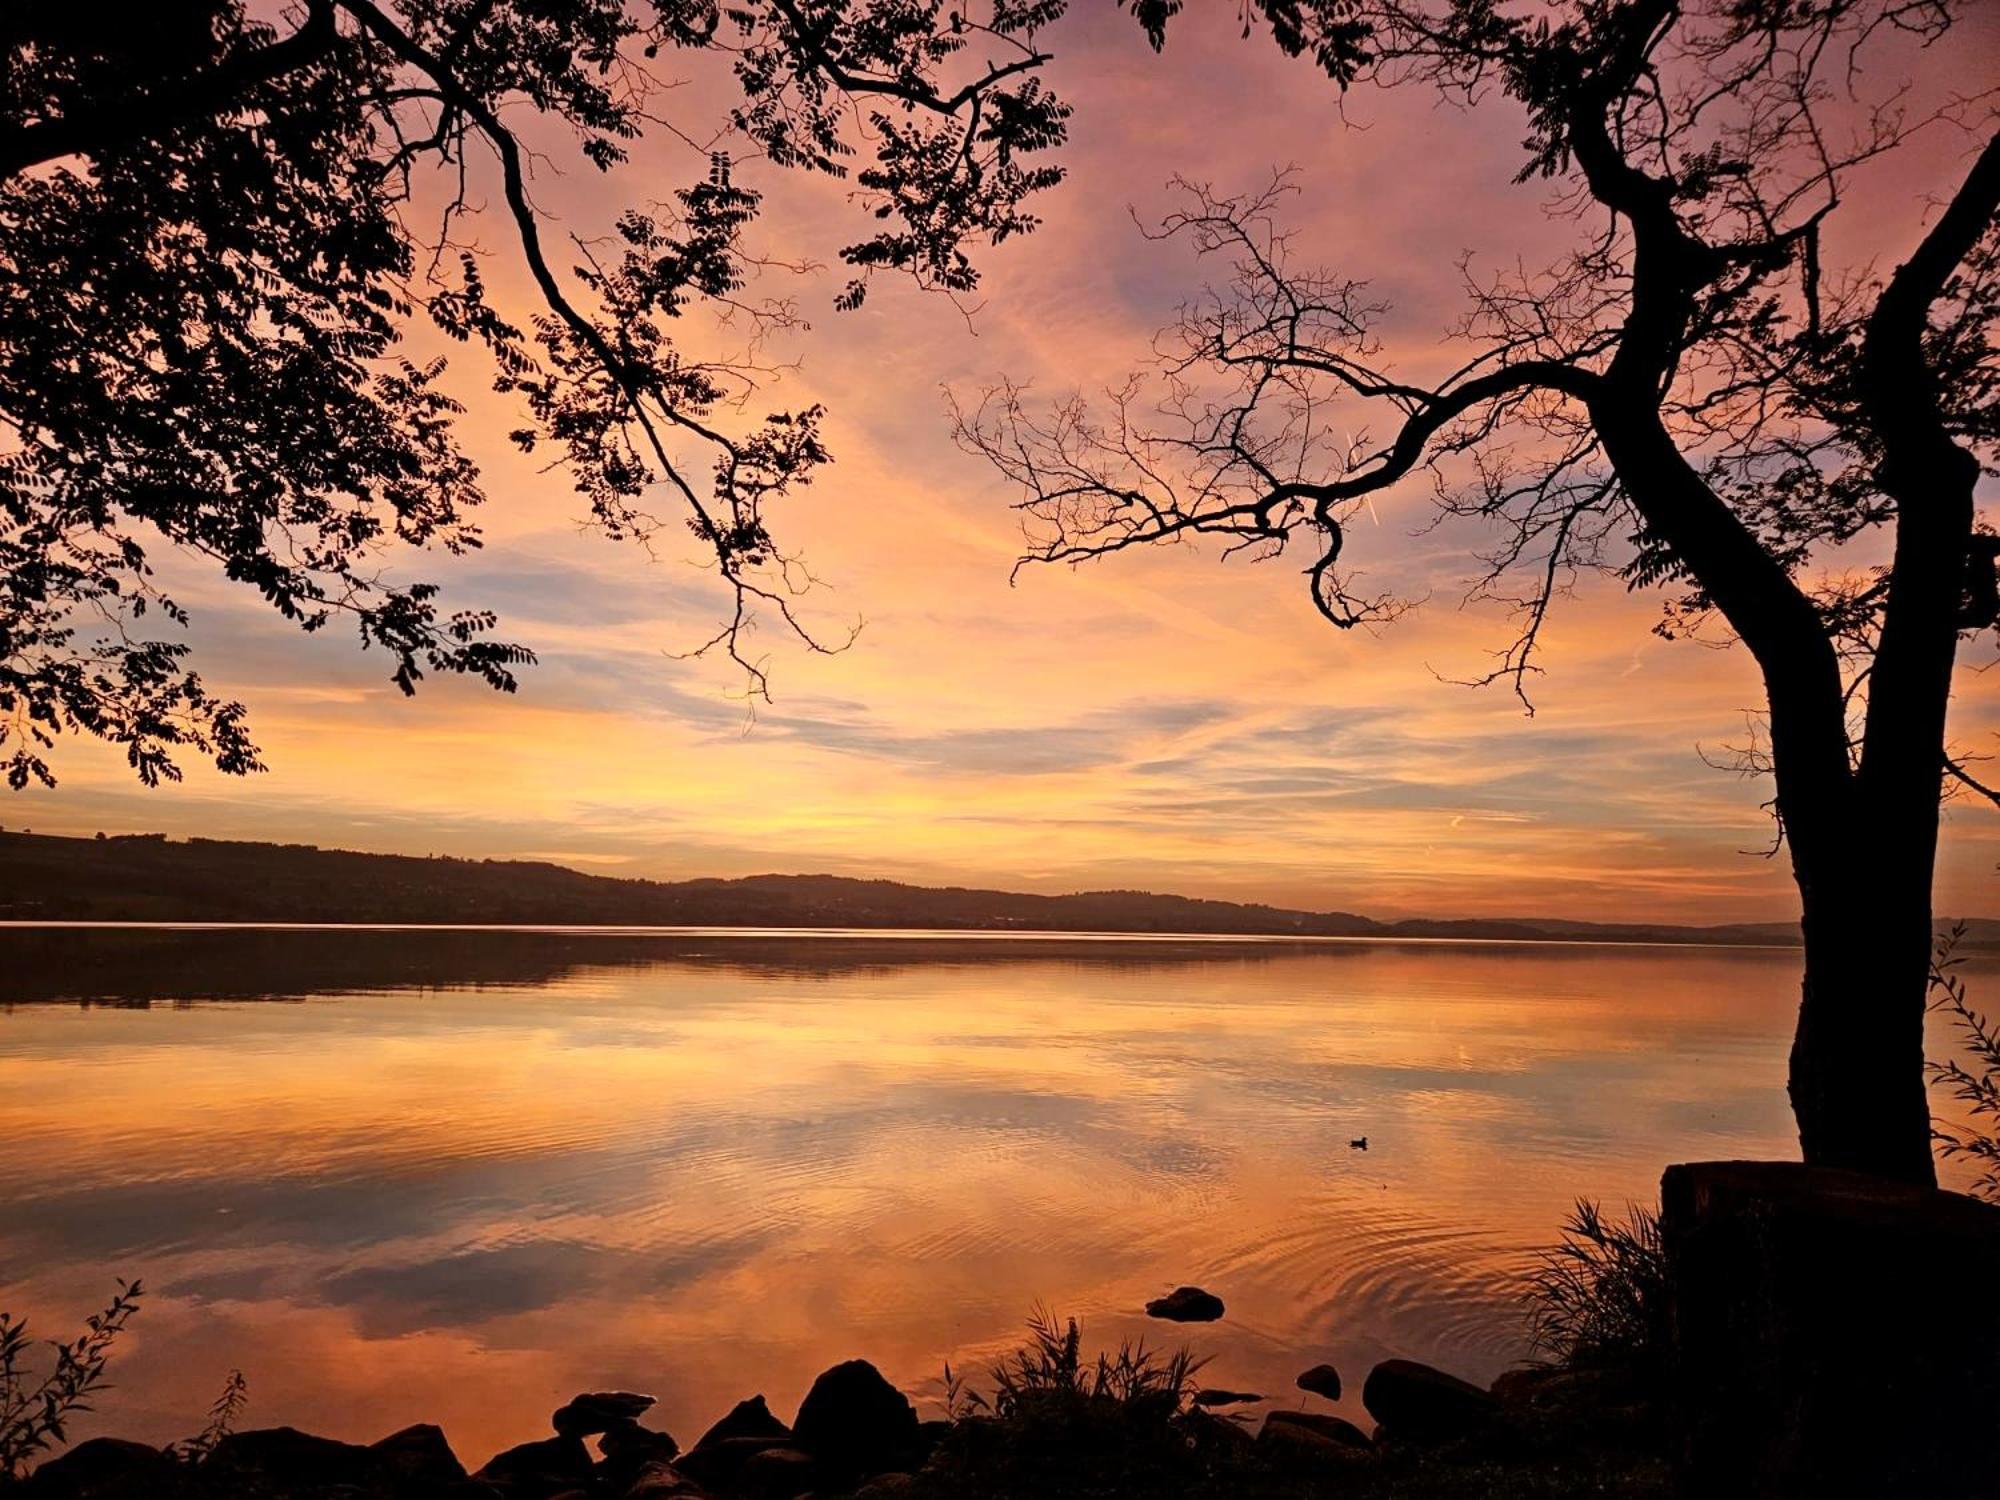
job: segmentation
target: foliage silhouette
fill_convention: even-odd
[[[2000,538],[1976,518],[1975,483],[2000,460],[2000,370],[1991,339],[2000,304],[2000,90],[1914,103],[1875,64],[1894,39],[1936,46],[1972,7],[1950,0],[1695,0],[1580,0],[1512,10],[1479,0],[1260,0],[1248,7],[1286,52],[1310,54],[1338,88],[1424,88],[1469,109],[1501,96],[1528,119],[1518,183],[1547,194],[1576,228],[1575,246],[1550,267],[1466,275],[1465,359],[1435,383],[1397,373],[1382,352],[1383,305],[1362,280],[1306,262],[1281,224],[1291,179],[1243,196],[1185,183],[1184,203],[1154,231],[1227,268],[1161,336],[1159,369],[1112,392],[1105,410],[1078,396],[1041,407],[1011,382],[954,401],[956,435],[1018,488],[1032,562],[1078,563],[1144,545],[1217,537],[1228,555],[1302,553],[1311,603],[1343,630],[1389,622],[1411,601],[1362,589],[1344,552],[1349,522],[1397,486],[1498,534],[1471,592],[1513,606],[1519,630],[1481,680],[1527,694],[1549,610],[1582,574],[1604,571],[1668,595],[1658,632],[1670,638],[1716,629],[1749,648],[1764,678],[1768,719],[1738,770],[1769,772],[1802,903],[1807,966],[1789,1086],[1807,1160],[1933,1182],[1922,1038],[1941,783],[1993,797],[1946,747],[1945,716],[1960,638],[1995,625]],[[1875,225],[1902,261],[1890,274],[1829,260],[1862,168],[1884,169],[1920,130],[1951,138],[1965,154],[1930,222]],[[1158,47],[1179,5],[1139,0],[1136,11]],[[1877,532],[1892,556],[1853,563],[1842,547]]]
[[[1041,85],[1035,35],[1054,10],[1047,0],[1002,0],[949,12],[887,0],[748,0],[297,0],[274,22],[237,0],[85,8],[26,0],[0,15],[0,637],[0,759],[12,787],[54,780],[49,754],[65,730],[115,741],[145,784],[178,777],[190,751],[235,774],[261,767],[243,707],[205,685],[183,640],[151,629],[189,618],[153,571],[161,544],[199,558],[309,632],[344,617],[408,694],[427,671],[466,674],[508,691],[533,653],[498,636],[490,609],[446,609],[436,583],[392,579],[387,555],[400,548],[477,548],[480,477],[458,434],[462,405],[442,360],[408,352],[420,323],[483,352],[491,385],[520,404],[514,442],[565,467],[597,530],[648,546],[673,524],[651,509],[663,492],[721,575],[728,599],[715,639],[764,688],[747,640],[761,609],[822,650],[793,607],[809,578],[773,537],[768,512],[827,462],[817,406],[739,420],[771,368],[762,341],[801,322],[791,301],[751,296],[758,257],[743,243],[762,198],[740,179],[737,157],[853,180],[872,230],[839,252],[856,273],[839,300],[858,306],[874,272],[899,271],[954,294],[977,286],[972,251],[1033,229],[1028,201],[1062,175],[1039,155],[1063,140],[1067,108]],[[690,145],[698,166],[665,206],[625,210],[608,245],[578,234],[567,271],[550,250],[532,193],[535,164],[569,155],[609,172],[646,136]],[[469,236],[485,189],[498,188],[506,262],[531,280],[540,305],[524,328],[500,313],[489,294],[487,248]],[[657,58],[698,55],[733,76],[735,102],[712,122],[674,113]],[[734,329],[737,353],[708,352]]]

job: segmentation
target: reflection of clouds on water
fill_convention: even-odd
[[[1521,1352],[1514,1277],[1575,1196],[1647,1197],[1673,1155],[1784,1154],[1791,1146],[1780,1081],[1795,980],[1789,955],[1421,947],[1114,952],[990,944],[892,952],[756,940],[737,965],[726,946],[565,937],[490,945],[365,933],[348,952],[314,946],[300,972],[329,982],[309,1003],[111,1010],[29,1005],[0,1017],[0,1196],[0,1302],[53,1321],[81,1310],[114,1274],[143,1274],[157,1290],[122,1380],[121,1429],[167,1438],[172,1392],[237,1363],[251,1370],[260,1417],[374,1437],[420,1410],[449,1420],[467,1455],[524,1437],[570,1389],[619,1384],[659,1390],[668,1425],[692,1429],[760,1387],[782,1404],[832,1360],[866,1353],[914,1392],[929,1389],[939,1364],[1003,1344],[1038,1297],[1083,1317],[1093,1340],[1162,1332],[1137,1316],[1142,1300],[1185,1280],[1221,1291],[1229,1317],[1189,1335],[1229,1384],[1284,1390],[1303,1359],[1333,1358],[1356,1385],[1370,1360],[1402,1353],[1487,1377]],[[178,969],[155,934],[121,982],[192,995],[278,962],[260,937],[233,967],[222,937],[192,941]]]

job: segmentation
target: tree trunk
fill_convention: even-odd
[[[1930,960],[1929,869],[1885,869],[1869,839],[1857,830],[1848,837],[1848,855],[1834,871],[1798,871],[1804,912],[1805,971],[1788,1086],[1806,1163],[1850,1169],[1921,1185],[1936,1184],[1924,1066],[1924,1033]]]

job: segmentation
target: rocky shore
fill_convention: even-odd
[[[1264,1401],[1257,1393],[1191,1388],[1100,1394],[1074,1388],[1025,1391],[1000,1414],[991,1410],[927,1422],[868,1360],[854,1359],[822,1372],[788,1422],[757,1395],[742,1400],[687,1448],[645,1420],[653,1398],[629,1391],[581,1393],[551,1414],[551,1434],[507,1449],[468,1469],[438,1426],[416,1423],[369,1445],[347,1443],[284,1427],[228,1433],[196,1462],[139,1443],[96,1437],[41,1465],[21,1491],[33,1500],[248,1500],[275,1497],[351,1500],[789,1500],[900,1496],[1565,1494],[1588,1471],[1593,1494],[1664,1495],[1665,1473],[1648,1415],[1601,1382],[1567,1371],[1513,1371],[1488,1390],[1414,1361],[1388,1360],[1370,1371],[1361,1389],[1372,1432],[1312,1404],[1340,1396],[1339,1372],[1323,1364],[1301,1373],[1296,1407],[1272,1407],[1256,1422],[1227,1409]]]

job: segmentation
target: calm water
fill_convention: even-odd
[[[367,1440],[414,1419],[438,1420],[468,1461],[545,1431],[548,1410],[579,1388],[655,1391],[664,1424],[686,1441],[731,1402],[760,1389],[787,1416],[818,1368],[864,1354],[927,1405],[944,1361],[975,1367],[1005,1346],[1037,1298],[1084,1320],[1087,1341],[1183,1335],[1134,1315],[1146,1299],[1187,1280],[1226,1298],[1227,1320],[1186,1331],[1218,1384],[1287,1394],[1296,1371],[1330,1358],[1356,1388],[1371,1361],[1399,1353],[1486,1378],[1524,1353],[1513,1279],[1577,1195],[1650,1199],[1667,1160],[1794,1153],[1782,1082],[1798,962],[1793,952],[1420,944],[1251,945],[437,933],[0,932],[0,1027],[0,1304],[62,1333],[122,1274],[152,1288],[98,1425],[161,1441],[191,1431],[232,1365],[250,1377],[251,1418]]]

